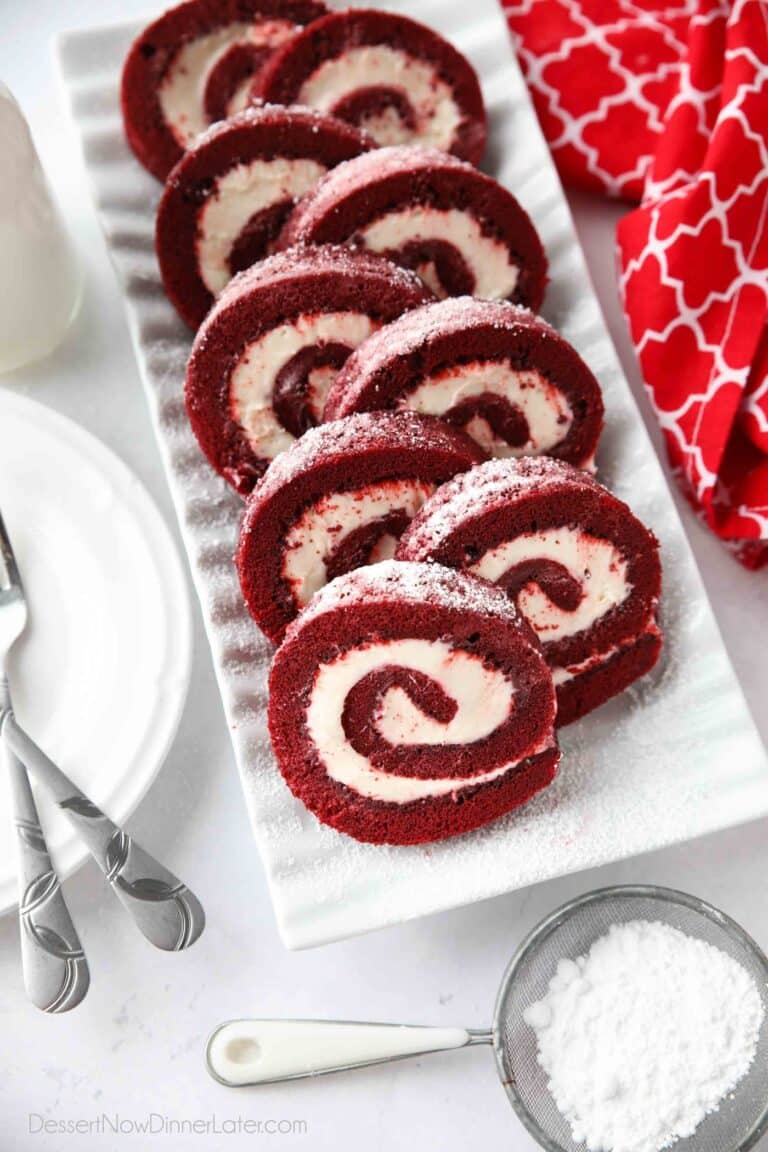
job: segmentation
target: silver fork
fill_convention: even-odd
[[[14,716],[9,697],[5,706],[0,698],[0,733],[7,747],[44,787],[67,817],[109,882],[113,890],[144,936],[159,949],[176,951],[187,948],[200,936],[205,924],[204,911],[196,896],[172,873],[134,841],[93,803],[48,757],[20,727]],[[0,546],[9,574],[10,591],[8,603],[22,599],[21,583],[8,536],[0,515]],[[23,629],[26,618],[25,612],[20,622]]]
[[[19,876],[19,915],[23,977],[28,998],[41,1010],[52,1013],[71,1010],[84,998],[90,983],[87,961],[64,899],[59,880],[50,859],[26,769],[8,746],[5,750],[9,776]],[[0,714],[12,709],[6,666],[10,650],[27,625],[27,606],[19,574],[4,524],[0,515]]]

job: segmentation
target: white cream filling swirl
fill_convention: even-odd
[[[418,778],[378,769],[350,744],[342,722],[347,695],[364,676],[387,668],[410,669],[432,679],[456,704],[455,715],[445,724],[421,712],[402,688],[395,686],[384,694],[377,715],[370,719],[382,740],[394,747],[453,744],[466,745],[483,740],[508,720],[514,705],[515,687],[503,672],[484,663],[477,655],[453,648],[447,641],[410,638],[369,644],[343,652],[335,661],[318,666],[307,712],[308,733],[329,776],[360,795],[378,801],[400,804],[458,793],[464,789],[492,782],[520,763],[503,763],[471,777]],[[542,745],[525,753],[530,756],[551,742],[549,734]]]
[[[593,536],[575,527],[563,526],[520,535],[487,550],[468,570],[494,583],[517,564],[537,560],[548,560],[561,564],[581,587],[582,597],[577,607],[571,611],[554,604],[533,578],[518,592],[517,607],[544,643],[569,637],[592,627],[596,621],[627,598],[633,589],[627,575],[627,563],[618,549],[610,541]]]
[[[291,445],[296,438],[282,426],[272,407],[274,384],[282,368],[302,349],[322,343],[338,343],[353,349],[379,326],[368,314],[351,312],[307,313],[272,329],[247,345],[241,354],[230,376],[229,399],[232,417],[240,425],[253,449],[261,458],[272,459]],[[310,408],[319,423],[327,393],[336,371],[324,366],[311,374],[308,400]]]
[[[332,111],[343,98],[365,88],[389,88],[401,93],[411,106],[415,122],[413,130],[404,124],[393,108],[364,117],[359,125],[371,134],[379,146],[413,143],[450,150],[461,116],[450,87],[441,79],[434,66],[403,51],[384,45],[371,45],[347,49],[341,56],[326,60],[302,83],[296,102],[326,111]]]
[[[290,586],[296,604],[302,607],[327,581],[327,562],[333,554],[353,532],[375,524],[393,513],[403,513],[409,520],[413,517],[434,489],[434,485],[419,480],[403,478],[372,483],[360,489],[328,494],[303,512],[286,534],[282,574]],[[376,544],[370,559],[374,562],[392,558],[397,540],[386,533]]]
[[[427,415],[441,416],[465,402],[484,395],[501,397],[520,410],[528,425],[529,438],[525,445],[512,446],[498,436],[486,419],[477,413],[463,429],[489,453],[499,457],[515,457],[534,454],[545,454],[564,440],[573,422],[573,414],[566,397],[557,387],[535,370],[515,370],[509,361],[479,361],[474,363],[454,365],[428,377],[399,399],[398,406]]]

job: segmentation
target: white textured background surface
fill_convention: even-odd
[[[200,892],[209,912],[209,930],[191,953],[174,958],[152,952],[126,922],[89,866],[66,886],[92,964],[94,984],[85,1006],[69,1018],[43,1019],[23,1001],[14,922],[0,922],[0,1152],[31,1148],[84,1150],[278,1147],[302,1149],[408,1149],[423,1146],[451,1150],[499,1142],[517,1152],[533,1147],[514,1119],[495,1077],[490,1053],[481,1049],[305,1085],[232,1093],[207,1080],[201,1066],[202,1043],[210,1027],[223,1018],[246,1013],[377,1017],[439,1023],[485,1024],[507,955],[522,933],[554,905],[599,883],[655,881],[684,887],[723,906],[768,947],[768,850],[765,821],[684,845],[325,949],[286,955],[279,942],[252,839],[199,617],[192,691],[179,736],[162,775],[130,825]],[[171,521],[172,513],[112,273],[82,179],[52,71],[49,40],[55,30],[143,14],[147,6],[123,0],[40,0],[21,6],[1,0],[0,72],[21,100],[78,241],[87,269],[86,300],[79,321],[55,358],[2,382],[70,414],[108,442],[144,480]],[[684,509],[683,515],[731,654],[765,739],[767,733],[765,636],[768,623],[768,579],[741,571]],[[172,1122],[203,1120],[300,1120],[309,1131],[292,1135],[153,1135],[39,1135],[37,1115],[56,1121],[97,1121],[102,1113],[138,1124],[154,1112]],[[609,322],[634,387],[637,377],[614,294],[612,232],[619,210],[581,199],[575,205],[577,222]]]

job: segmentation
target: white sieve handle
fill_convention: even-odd
[[[220,1025],[209,1038],[206,1053],[206,1064],[211,1075],[221,1083],[232,1087],[269,1083],[361,1067],[428,1053],[461,1048],[472,1044],[493,1042],[491,1033],[459,1028],[444,1028],[361,1022],[298,1020],[235,1020]]]

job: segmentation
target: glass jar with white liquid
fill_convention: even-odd
[[[81,269],[45,177],[25,118],[12,93],[0,82],[0,154],[3,158],[0,185],[0,372],[6,372],[47,355],[60,343],[76,314],[79,305],[82,283]]]

